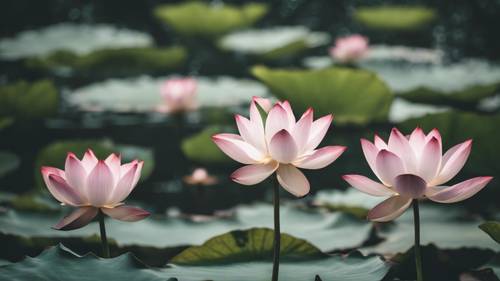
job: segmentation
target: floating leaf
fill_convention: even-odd
[[[266,4],[256,3],[249,3],[239,7],[228,4],[220,5],[210,4],[203,2],[196,2],[192,1],[178,4],[168,4],[157,6],[154,11],[156,17],[170,26],[177,32],[183,35],[194,36],[214,37],[236,29],[247,27],[252,25],[267,13],[268,7]]]
[[[150,149],[140,147],[124,145],[115,145],[111,142],[107,140],[66,140],[53,143],[44,148],[37,156],[35,172],[35,176],[37,180],[37,185],[42,189],[44,189],[44,184],[40,172],[40,167],[45,166],[49,166],[63,168],[67,153],[72,152],[81,159],[81,158],[87,149],[92,149],[98,158],[105,159],[110,153],[122,153],[122,162],[124,163],[129,162],[135,159],[139,159],[145,161],[141,178],[143,181],[151,174],[154,167],[154,160],[152,152]]]
[[[229,50],[246,54],[255,55],[267,59],[278,59],[284,57],[291,56],[307,49],[316,47],[329,43],[330,37],[328,34],[320,32],[313,32],[302,26],[283,26],[279,27],[274,27],[267,29],[260,29],[239,31],[226,35],[220,39],[219,46],[225,50]]]
[[[0,177],[1,177],[18,168],[20,164],[20,159],[15,154],[8,152],[4,151],[0,151]]]
[[[476,219],[466,219],[462,210],[451,206],[432,206],[422,205],[420,209],[421,223],[421,244],[426,245],[431,243],[442,249],[457,249],[465,247],[471,247],[475,248],[497,250],[499,246],[495,242],[488,238],[477,226],[480,222]],[[384,241],[376,245],[362,249],[362,253],[375,253],[387,255],[392,255],[400,252],[404,252],[413,245],[414,232],[413,215],[411,211],[407,210],[402,216],[394,221],[394,225],[387,225],[381,229],[378,234]]]
[[[485,222],[480,225],[479,224],[479,228],[485,232],[494,240],[498,243],[500,243],[500,222],[492,221],[487,221],[489,222]]]
[[[40,80],[32,83],[24,81],[20,81],[15,83],[0,86],[0,116],[14,117],[20,119],[32,119],[52,116],[57,113],[59,102],[58,92],[51,80]]]
[[[164,102],[160,94],[161,84],[167,79],[172,77],[164,77],[156,78],[148,76],[139,76],[139,77],[116,79],[110,79],[85,86],[74,90],[69,95],[65,96],[67,102],[71,105],[83,110],[96,111],[129,112],[143,112],[147,113],[156,111]],[[216,107],[218,112],[221,107],[238,106],[242,104],[248,104],[253,96],[267,96],[267,89],[261,83],[248,79],[237,79],[226,76],[218,77],[196,77],[198,87],[197,90],[197,101],[200,107]]]
[[[178,218],[169,218],[157,216],[133,223],[126,223],[115,220],[108,220],[106,224],[109,237],[115,239],[118,245],[134,245],[164,247],[175,247],[183,245],[199,245],[215,235],[219,235],[237,229],[245,229],[257,227],[273,227],[272,206],[263,204],[240,207],[236,208],[234,216],[230,218],[223,218],[202,222],[193,222]],[[322,213],[314,211],[305,211],[285,205],[281,209],[282,227],[282,232],[313,242],[323,252],[342,249],[351,249],[359,246],[367,240],[372,229],[371,224],[342,213]],[[98,233],[99,226],[94,222],[83,228],[67,232],[54,230],[50,228],[61,219],[64,214],[16,212],[12,210],[0,215],[0,232],[25,237],[85,237]]]
[[[56,246],[47,250],[37,257],[33,258],[29,257],[19,263],[15,263],[3,266],[0,275],[0,280],[34,280],[45,281],[60,280],[63,278],[68,281],[77,280],[82,280],[82,276],[89,280],[111,280],[158,281],[166,279],[156,275],[154,271],[146,268],[140,261],[131,254],[125,254],[115,258],[109,259],[101,259],[92,254],[80,256],[63,246]]]
[[[452,64],[395,64],[362,62],[361,66],[377,73],[384,79],[392,90],[401,97],[414,102],[434,104],[467,105],[473,105],[485,98],[490,97],[496,94],[500,86],[500,66],[478,59],[468,59]],[[469,75],[474,72],[477,75]]]
[[[33,258],[28,258],[18,263],[3,265],[0,274],[0,280],[29,280],[36,276],[37,280],[50,281],[58,279],[62,276],[68,281],[79,280],[84,276],[90,280],[115,280],[152,281],[161,280],[198,281],[208,280],[227,281],[268,281],[271,273],[272,264],[268,262],[235,263],[227,265],[201,266],[182,266],[172,265],[156,270],[147,268],[136,258],[130,254],[126,254],[110,259],[101,259],[92,254],[79,256],[63,246],[56,246],[47,250],[37,257]],[[334,256],[329,258],[299,262],[283,262],[280,267],[280,275],[283,280],[298,281],[311,280],[318,274],[325,280],[362,281],[377,281],[382,279],[390,267],[378,257],[360,257],[350,256],[346,257]]]
[[[273,251],[273,242],[274,230],[263,228],[254,228],[245,231],[236,230],[210,239],[200,246],[193,246],[185,250],[169,261],[178,265],[191,265],[218,264],[262,260],[271,260]],[[305,240],[296,238],[282,232],[281,237],[281,253],[282,261],[292,259],[308,259],[321,257],[325,256],[319,249]]]
[[[430,8],[418,6],[394,6],[384,5],[386,6],[362,7],[355,8],[354,16],[355,20],[370,28],[383,30],[396,31],[411,31],[423,28],[435,20],[436,16],[436,12]]]
[[[0,58],[9,60],[18,59],[36,56],[44,56],[57,51],[68,51],[72,53],[80,55],[87,54],[99,49],[145,47],[151,46],[155,40],[148,33],[122,28],[118,28],[108,24],[78,24],[67,22],[48,26],[35,30],[30,29],[19,33],[14,38],[5,38],[0,41]]]
[[[311,106],[319,114],[335,113],[336,121],[343,122],[363,124],[373,121],[386,120],[393,97],[385,83],[377,77],[375,73],[363,70],[338,67],[318,70],[298,70],[270,69],[263,66],[257,66],[252,69],[252,73],[259,79],[265,83],[278,98],[289,100],[299,110],[305,110]]]
[[[181,147],[183,152],[190,160],[202,163],[225,163],[231,160],[216,146],[212,140],[212,135],[223,132],[223,129],[219,127],[208,127],[201,132],[182,141]]]
[[[30,67],[38,69],[53,71],[65,75],[75,73],[86,76],[124,76],[142,74],[146,72],[158,73],[174,69],[182,65],[186,59],[187,53],[185,49],[180,47],[156,48],[152,47],[137,48],[105,49],[95,51],[88,54],[78,55],[69,51],[58,51],[44,57],[37,57],[27,60],[26,64]]]

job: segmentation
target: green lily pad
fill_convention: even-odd
[[[122,154],[122,162],[125,163],[137,159],[143,160],[144,164],[142,172],[141,180],[144,180],[148,178],[152,172],[154,167],[154,158],[151,149],[141,147],[124,145],[116,145],[108,140],[66,140],[51,144],[46,147],[38,154],[35,167],[35,176],[37,180],[37,186],[41,189],[46,190],[40,173],[40,167],[45,166],[64,168],[64,163],[68,152],[74,152],[80,159],[88,148],[92,149],[98,158],[105,159],[110,153],[118,153]]]
[[[181,147],[183,152],[189,160],[195,161],[201,163],[225,163],[230,162],[230,158],[223,153],[214,143],[211,137],[215,134],[219,133],[224,132],[224,129],[220,127],[208,127],[199,133],[195,135],[183,140]]]
[[[268,12],[268,5],[261,3],[249,3],[239,7],[228,4],[209,4],[205,2],[192,1],[178,4],[167,4],[158,6],[154,9],[154,13],[157,18],[171,27],[177,32],[183,35],[190,36],[214,37],[228,32],[233,30],[251,26]]]
[[[0,87],[0,116],[7,117],[11,117],[19,119],[32,119],[48,117],[56,114],[58,109],[59,101],[58,91],[52,81],[48,80],[40,80],[32,83],[24,81],[21,81],[5,85]]]
[[[210,239],[200,246],[193,246],[185,250],[169,261],[178,265],[198,265],[215,264],[261,260],[272,260],[274,230],[263,228],[255,228],[244,231],[233,231]],[[307,259],[324,257],[320,250],[305,240],[296,238],[282,232],[281,237],[281,242],[280,255],[283,261],[286,260]]]
[[[87,76],[124,76],[142,74],[147,72],[158,73],[171,70],[181,66],[185,61],[187,57],[187,53],[185,49],[181,47],[175,46],[164,48],[147,47],[135,48],[109,49],[97,50],[87,54],[79,55],[70,51],[57,51],[46,56],[30,58],[26,62],[27,66],[32,68],[55,72],[64,75],[76,74]]]
[[[489,222],[485,222],[480,225],[479,224],[479,228],[485,232],[494,240],[498,243],[500,243],[500,222],[492,221],[487,221]]]
[[[33,258],[29,257],[18,263],[14,263],[3,266],[0,272],[0,279],[5,280],[36,280],[45,281],[59,280],[63,277],[66,280],[82,280],[82,276],[89,280],[123,280],[146,281],[166,280],[156,275],[154,271],[149,269],[131,254],[125,254],[115,258],[109,259],[101,259],[92,254],[81,256],[74,253],[65,247],[61,245],[50,248],[37,257]]]
[[[304,110],[311,106],[319,114],[325,114],[334,113],[337,122],[348,123],[365,124],[369,122],[386,120],[393,97],[388,87],[376,74],[369,71],[339,67],[315,70],[300,70],[270,69],[263,66],[257,66],[252,69],[252,74],[265,83],[278,98],[289,100],[297,111]]]
[[[477,226],[480,223],[478,219],[467,219],[462,209],[451,206],[435,205],[422,205],[420,209],[421,225],[421,245],[434,244],[441,249],[458,249],[466,247],[489,250],[498,250],[498,244],[484,234]],[[386,225],[377,233],[384,241],[376,245],[361,249],[362,253],[376,253],[386,255],[391,255],[405,251],[413,246],[414,233],[413,216],[411,210],[407,210],[400,218],[396,219],[394,225]]]
[[[97,111],[126,112],[151,113],[158,110],[158,107],[165,103],[160,94],[160,90],[162,83],[172,77],[160,77],[140,76],[135,77],[116,79],[110,79],[92,84],[76,89],[65,97],[66,102],[82,110]],[[226,76],[220,76],[218,77],[195,77],[197,84],[197,102],[200,108],[204,108],[208,107],[215,108],[220,112],[220,107],[229,107],[238,106],[242,104],[248,104],[253,96],[267,96],[267,89],[261,83],[248,79],[237,79]]]
[[[266,59],[278,59],[295,55],[305,50],[327,44],[330,40],[330,36],[322,32],[313,32],[306,28],[301,26],[282,26],[265,29],[260,29],[239,31],[226,35],[219,40],[219,47],[223,49],[255,56]]]
[[[13,263],[2,266],[0,273],[0,279],[7,280],[31,280],[35,275],[37,280],[55,280],[63,276],[67,281],[80,280],[84,276],[90,280],[126,280],[149,281],[164,280],[197,281],[209,280],[226,281],[268,281],[271,271],[271,263],[259,261],[246,263],[236,263],[225,265],[201,266],[184,266],[172,265],[159,269],[151,269],[146,267],[133,254],[126,254],[110,259],[101,259],[92,254],[80,256],[63,246],[56,246],[47,250],[37,257],[33,258],[29,257],[18,263]],[[378,257],[361,257],[352,255],[347,257],[335,256],[323,259],[298,262],[283,262],[280,266],[280,275],[283,280],[297,281],[312,280],[317,275],[325,280],[364,281],[377,281],[383,279],[390,267]]]
[[[234,211],[234,215],[229,218],[220,218],[202,222],[193,222],[178,218],[155,216],[138,222],[128,223],[109,219],[106,223],[109,238],[115,239],[118,245],[135,245],[161,247],[174,247],[186,245],[199,245],[215,235],[219,235],[237,229],[245,229],[259,227],[273,227],[272,211],[272,206],[262,204],[238,207]],[[323,252],[342,249],[352,249],[364,243],[368,238],[372,229],[371,224],[342,213],[323,213],[315,211],[304,211],[284,204],[281,211],[282,225],[282,232],[311,241]],[[91,223],[85,227],[74,231],[57,231],[50,228],[60,220],[64,214],[20,212],[11,210],[0,215],[0,232],[25,237],[86,237],[98,233],[99,226],[96,222]],[[70,208],[66,208],[68,212]]]
[[[0,151],[0,177],[1,177],[18,168],[20,164],[20,159],[15,154],[8,152],[4,151]]]
[[[401,64],[400,65],[363,62],[362,67],[378,73],[381,77],[397,95],[407,100],[420,103],[437,104],[462,105],[474,105],[483,99],[497,94],[500,87],[500,68],[498,65],[477,59],[468,59],[463,61],[451,64]],[[474,72],[477,75],[469,75]]]
[[[39,29],[30,29],[17,33],[13,38],[4,38],[0,39],[0,59],[13,60],[37,56],[44,56],[58,50],[70,51],[76,54],[86,54],[99,49],[112,49],[138,47],[148,47],[153,45],[154,39],[149,33],[122,28],[107,24],[79,24],[68,22],[63,22],[53,25],[45,26]]]
[[[401,6],[393,5],[395,6],[383,5],[385,6],[361,7],[356,8],[354,15],[355,20],[364,25],[370,28],[389,31],[411,31],[420,29],[432,23],[437,17],[435,10],[430,8],[418,6]]]

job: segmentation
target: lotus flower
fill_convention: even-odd
[[[112,154],[104,160],[98,160],[90,148],[85,154],[81,161],[72,153],[68,153],[64,171],[53,167],[42,167],[41,172],[45,183],[52,195],[64,205],[68,205],[79,208],[61,220],[54,228],[60,230],[71,230],[85,226],[101,211],[112,218],[124,221],[137,221],[149,216],[148,212],[139,208],[126,205],[123,202],[138,183],[144,161],[135,160],[122,166],[120,156]]]
[[[329,50],[331,56],[335,59],[343,63],[346,63],[358,60],[366,55],[369,49],[368,44],[368,39],[361,35],[357,34],[339,38],[335,41],[335,46]]]
[[[313,122],[313,109],[308,109],[297,122],[288,101],[278,102],[270,109],[270,103],[268,99],[254,98],[250,106],[250,120],[237,114],[235,118],[240,135],[226,133],[214,135],[213,140],[220,149],[234,160],[247,165],[235,171],[231,176],[232,180],[243,185],[253,185],[261,182],[275,172],[280,185],[289,192],[299,198],[309,193],[310,185],[303,173],[297,168],[310,169],[320,169],[332,163],[345,151],[346,147],[342,146],[328,146],[316,149],[324,137],[333,119],[332,115],[327,115]],[[257,102],[262,109],[269,110],[265,123],[257,107]]]
[[[205,185],[203,186],[213,185],[217,183],[217,178],[208,174],[207,170],[203,168],[198,168],[193,171],[191,175],[187,176],[184,177],[184,182],[190,185]]]
[[[195,79],[191,78],[174,78],[166,81],[164,83],[161,87],[161,91],[160,92],[165,102],[165,106],[159,109],[171,113],[176,113],[189,111],[193,110],[197,108],[196,96],[197,90],[197,83]]]
[[[383,222],[392,220],[400,216],[410,205],[413,199],[420,199],[427,198],[438,203],[452,203],[462,201],[474,195],[487,185],[493,178],[487,176],[473,178],[450,186],[444,185],[454,177],[463,167],[471,151],[472,140],[468,140],[452,147],[442,156],[442,143],[439,131],[435,129],[425,135],[421,128],[416,128],[410,136],[406,137],[398,129],[394,128],[391,133],[387,145],[381,138],[376,135],[373,143],[365,139],[360,140],[366,160],[381,184],[361,175],[344,175],[343,179],[362,192],[375,196],[391,196],[372,209],[367,216],[370,220]]]

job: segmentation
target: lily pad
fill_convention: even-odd
[[[129,162],[135,159],[139,159],[144,161],[141,180],[147,179],[151,174],[154,167],[154,158],[151,149],[141,147],[124,145],[116,145],[108,140],[67,140],[63,141],[57,142],[51,144],[46,147],[38,154],[36,162],[35,175],[38,187],[44,190],[45,189],[40,172],[40,167],[45,166],[49,166],[63,168],[67,153],[72,152],[81,158],[87,149],[92,149],[98,158],[103,159],[112,153],[120,153],[122,156],[122,162]]]
[[[419,6],[415,6],[383,5],[385,6],[361,7],[355,8],[354,16],[355,20],[364,25],[370,28],[387,31],[412,31],[420,29],[427,26],[435,20],[437,16],[435,10],[430,8]]]
[[[131,254],[125,254],[115,258],[107,259],[101,259],[92,254],[80,256],[63,246],[56,246],[47,250],[37,257],[33,258],[27,258],[23,261],[2,266],[0,273],[0,279],[11,280],[28,280],[36,276],[37,280],[45,281],[58,279],[63,275],[67,281],[80,280],[84,276],[90,280],[125,280],[149,281],[164,280],[197,281],[209,280],[226,281],[260,281],[269,280],[272,265],[261,261],[245,263],[236,263],[225,265],[201,266],[182,266],[172,265],[159,269],[149,269]],[[280,267],[280,275],[283,280],[297,281],[310,280],[318,275],[326,280],[365,281],[377,281],[382,279],[390,268],[379,257],[368,257],[350,256],[346,257],[334,256],[326,259],[297,262],[283,262]]]
[[[0,87],[0,116],[17,118],[18,119],[32,119],[48,117],[56,114],[58,109],[59,101],[58,91],[52,81],[48,80],[41,80],[34,82],[21,81],[5,85]]]
[[[149,76],[140,76],[140,77],[121,79],[111,79],[86,86],[75,90],[65,95],[66,102],[71,105],[83,110],[94,111],[131,112],[154,112],[164,102],[160,94],[161,83],[165,81],[169,77],[153,78]],[[198,85],[197,94],[197,101],[200,107],[213,107],[236,106],[249,103],[253,96],[267,96],[267,89],[260,83],[247,79],[237,79],[225,76],[215,78],[201,77],[196,77]]]
[[[89,54],[93,51],[100,49],[142,47],[147,47],[153,45],[153,39],[148,33],[123,28],[119,28],[106,24],[98,24],[94,25],[67,23],[61,23],[34,30],[29,30],[18,33],[15,37],[0,39],[0,58],[10,60],[38,56],[45,56],[56,51],[67,51],[79,55]]]
[[[487,221],[489,222],[485,222],[480,225],[479,228],[485,232],[494,240],[498,243],[500,243],[500,222],[492,221]]]
[[[186,139],[182,141],[181,149],[188,159],[201,163],[226,163],[230,162],[230,158],[225,155],[214,143],[212,140],[212,136],[218,133],[223,132],[223,129],[219,127],[208,127],[199,133],[195,135],[191,136]]]
[[[446,112],[451,110],[452,108],[448,106],[436,105],[428,104],[414,103],[398,97],[399,98],[395,98],[391,106],[388,119],[392,123],[399,123],[410,119],[422,117],[431,114]]]
[[[404,64],[409,64],[415,66],[422,64],[441,64],[443,59],[444,54],[442,50],[403,46],[381,45],[370,45],[368,53],[357,61],[358,64],[367,69],[372,69],[377,73],[377,66],[383,65],[387,67],[396,66]],[[334,62],[333,58],[329,56],[313,56],[311,57],[306,57],[303,61],[303,65],[308,68],[315,69],[327,68],[332,66]]]
[[[421,245],[434,244],[441,249],[458,249],[466,247],[484,249],[498,250],[498,244],[491,239],[476,226],[481,222],[477,219],[467,219],[463,210],[450,206],[422,205],[420,209],[421,225]],[[378,231],[378,235],[385,240],[377,245],[361,249],[362,253],[375,253],[387,255],[393,255],[400,252],[404,252],[413,246],[413,233],[414,229],[412,212],[408,209],[402,216],[395,221],[394,225],[386,225]]]
[[[26,63],[29,67],[54,72],[63,76],[74,74],[89,76],[117,76],[136,75],[148,72],[158,73],[171,70],[181,66],[185,61],[187,57],[187,51],[181,47],[176,46],[172,47],[160,48],[151,47],[133,48],[105,49],[97,50],[87,54],[78,55],[69,51],[58,51],[45,56],[28,59]]]
[[[274,230],[263,228],[254,228],[244,231],[237,230],[211,238],[202,245],[198,246],[193,246],[185,250],[169,261],[178,265],[199,265],[229,263],[262,260],[271,260],[273,251],[273,240]],[[281,242],[280,255],[282,261],[288,260],[307,259],[312,259],[326,256],[316,247],[305,240],[296,238],[285,233],[281,233]]]
[[[0,177],[1,177],[18,168],[20,164],[20,159],[15,154],[8,152],[4,151],[0,151]]]
[[[256,229],[248,231],[233,232],[213,238],[202,246],[189,248],[173,259],[166,269],[161,269],[162,273],[168,277],[175,277],[182,281],[214,280],[223,281],[239,280],[244,281],[260,281],[268,280],[271,275],[272,240],[265,238],[269,236],[269,230]],[[351,255],[346,257],[336,256],[326,257],[309,243],[282,233],[282,247],[283,259],[280,263],[280,279],[285,280],[298,281],[322,278],[322,280],[382,280],[390,267],[377,257],[366,257]]]
[[[268,7],[266,4],[258,3],[249,3],[240,7],[221,3],[214,4],[198,1],[192,1],[178,4],[168,4],[157,6],[154,11],[156,17],[171,27],[177,32],[183,35],[192,36],[214,37],[228,32],[233,30],[251,26],[267,13]]]
[[[219,235],[237,229],[245,229],[257,227],[273,227],[272,206],[263,204],[258,205],[242,206],[235,209],[232,217],[200,222],[187,221],[181,218],[176,218],[157,216],[133,223],[126,223],[114,220],[107,220],[106,224],[108,232],[108,236],[116,241],[118,245],[136,245],[162,247],[175,247],[185,245],[199,245],[215,235]],[[322,213],[315,211],[304,211],[284,204],[281,211],[282,225],[282,232],[313,242],[322,252],[328,252],[333,250],[352,249],[361,245],[367,240],[372,229],[371,224],[342,213]],[[17,212],[11,210],[0,215],[0,232],[25,237],[86,237],[98,233],[98,224],[94,222],[83,228],[68,232],[52,230],[50,227],[59,221],[63,214]]]
[[[155,281],[166,280],[155,274],[155,271],[149,269],[131,254],[125,254],[115,258],[109,259],[102,259],[92,254],[81,256],[74,253],[70,250],[63,246],[59,245],[51,248],[34,258],[28,257],[23,261],[2,266],[2,270],[0,270],[0,279],[5,280],[35,280],[45,281],[60,280],[62,276],[68,281],[75,280],[82,280],[82,276],[89,280],[123,280],[146,281]]]
[[[223,49],[246,54],[253,55],[267,59],[276,59],[293,55],[305,50],[327,44],[331,38],[327,33],[319,32],[313,32],[302,26],[282,26],[280,27],[274,27],[267,29],[260,29],[239,31],[226,35],[219,40],[219,46]]]
[[[476,59],[469,59],[461,62],[448,65],[440,64],[397,64],[389,64],[361,63],[362,67],[369,69],[378,73],[395,93],[410,101],[422,103],[439,104],[474,104],[483,99],[497,94],[500,86],[500,66]],[[475,73],[475,75],[470,75],[470,73]]]
[[[257,66],[252,69],[252,74],[265,83],[278,98],[289,100],[297,110],[306,110],[310,105],[319,114],[335,113],[337,122],[364,124],[369,122],[386,120],[393,97],[388,87],[376,74],[369,71],[339,67],[317,70],[300,70],[270,69],[263,66]]]

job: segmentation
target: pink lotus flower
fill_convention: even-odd
[[[196,96],[197,90],[197,83],[195,79],[191,78],[173,78],[165,81],[161,87],[161,91],[160,92],[165,102],[165,106],[160,109],[167,112],[172,113],[184,112],[193,110],[197,108]]]
[[[442,156],[442,143],[439,131],[435,129],[426,135],[420,128],[416,128],[409,137],[405,137],[400,131],[394,128],[391,133],[387,145],[381,138],[375,135],[374,143],[362,138],[361,143],[364,154],[370,167],[381,183],[376,182],[361,175],[346,175],[342,177],[351,185],[361,191],[374,196],[391,196],[372,209],[368,215],[368,219],[383,222],[392,220],[400,216],[410,205],[413,199],[419,199],[428,198],[433,201],[441,203],[452,203],[462,201],[469,198],[478,192],[490,182],[493,177],[477,177],[449,186],[443,185],[453,178],[463,167],[471,151],[472,140],[468,140],[449,149],[446,153]]]
[[[144,161],[135,160],[122,166],[120,157],[113,153],[105,160],[98,160],[90,148],[81,161],[72,153],[68,153],[64,171],[53,167],[42,167],[41,172],[46,185],[53,196],[64,205],[68,205],[79,208],[61,220],[54,228],[60,230],[70,230],[82,227],[89,223],[96,216],[100,210],[105,214],[115,219],[126,221],[137,221],[149,216],[148,212],[139,208],[126,205],[123,202],[138,183]]]
[[[208,174],[207,170],[203,168],[198,168],[193,171],[191,175],[187,176],[184,177],[184,182],[190,185],[205,185],[203,186],[213,185],[217,183],[217,178]]]
[[[332,163],[345,151],[346,147],[342,146],[328,146],[316,149],[324,137],[333,119],[332,115],[325,116],[313,122],[313,109],[308,109],[297,122],[288,101],[278,102],[270,109],[265,123],[256,105],[257,102],[264,110],[269,107],[265,105],[271,103],[266,99],[254,98],[250,107],[250,120],[240,115],[235,116],[240,135],[234,134],[217,134],[212,137],[217,146],[232,159],[247,165],[235,171],[231,176],[234,181],[244,185],[253,185],[261,182],[275,172],[280,185],[292,194],[298,197],[304,196],[309,193],[310,185],[303,173],[297,168],[310,169],[320,169]]]
[[[368,45],[368,39],[361,35],[356,35],[358,34],[339,38],[335,41],[335,46],[330,48],[329,52],[331,57],[343,63],[351,62],[359,59],[363,57],[367,54],[369,48]]]

